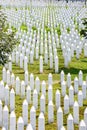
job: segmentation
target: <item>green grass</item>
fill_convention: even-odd
[[[63,58],[61,49],[58,49],[59,65],[59,73],[57,74],[54,73],[54,69],[50,70],[49,65],[44,65],[44,70],[43,74],[40,74],[39,71],[39,62],[36,60],[34,60],[34,64],[32,65],[28,65],[29,76],[31,72],[32,74],[33,72],[34,76],[35,79],[37,75],[39,77],[41,81],[44,80],[48,81],[48,74],[51,73],[52,73],[53,77],[53,81],[55,82],[53,85],[53,102],[55,106],[55,93],[57,89],[59,89],[61,93],[61,87],[59,82],[60,80],[60,74],[58,74],[62,71],[60,70],[64,70],[65,74],[65,78],[66,76],[70,71],[72,78],[72,82],[77,75],[78,77],[79,70],[82,70],[84,75],[83,76],[84,81],[87,74],[87,58],[84,58],[84,54],[83,53],[80,55],[80,59],[78,61],[74,55],[74,57],[70,63],[68,68],[65,68],[64,65],[64,60]],[[48,107],[48,95],[46,94],[46,107],[45,120],[45,124],[46,130],[56,130],[57,126],[56,121],[57,123],[57,114],[56,116],[57,111],[55,107],[54,108],[54,123],[50,124],[48,124],[48,111],[47,113]],[[16,96],[15,105],[15,109],[17,120],[19,116],[22,116],[22,104],[24,99],[23,98],[22,100],[20,96]],[[20,69],[20,67],[15,65],[14,63],[12,67],[13,72],[17,78],[18,75],[22,81],[23,79],[24,81],[24,70],[22,69]],[[82,106],[80,109],[80,120],[83,119],[83,114],[85,109],[87,105],[87,100],[84,100],[83,108]],[[37,111],[36,110],[37,124],[38,124],[38,117],[40,112],[40,104],[39,102],[39,107]],[[67,114],[65,115],[64,116],[64,125],[66,128],[67,122],[67,118],[68,114]],[[65,98],[61,97],[61,105],[63,109],[63,105],[64,99]],[[2,67],[0,67],[0,79],[3,79],[1,78],[2,76]],[[75,129],[76,130],[78,130],[78,125],[74,125]],[[70,113],[73,113],[73,111],[71,107],[70,109]],[[28,106],[29,110],[30,111],[30,109],[32,105],[32,104]],[[46,88],[46,93],[48,92],[48,85]],[[77,100],[77,95],[76,96],[75,94],[74,99]],[[40,98],[41,94],[40,92],[39,99],[38,101],[40,102]],[[28,113],[28,114],[30,118],[30,112]],[[36,124],[37,128],[38,128],[38,125],[37,125]],[[67,92],[68,94],[68,90],[67,88]]]

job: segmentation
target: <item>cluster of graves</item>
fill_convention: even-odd
[[[80,53],[81,54],[83,50],[84,57],[87,57],[87,43],[86,39],[80,36],[80,30],[84,27],[82,23],[82,18],[86,17],[87,8],[85,7],[83,3],[79,2],[75,3],[70,2],[67,6],[65,2],[59,2],[59,5],[52,6],[52,5],[45,6],[46,3],[47,2],[43,2],[44,6],[41,6],[40,0],[38,6],[29,6],[30,1],[25,9],[26,2],[22,1],[17,5],[17,1],[14,0],[15,6],[7,6],[9,2],[6,4],[2,2],[3,7],[2,12],[3,10],[7,17],[7,21],[9,24],[9,32],[13,27],[16,30],[15,39],[18,38],[20,42],[13,51],[11,56],[9,57],[10,61],[3,67],[2,74],[2,79],[0,82],[0,126],[2,130],[38,130],[46,130],[46,121],[50,125],[55,122],[56,124],[56,129],[61,130],[72,130],[76,129],[75,125],[77,125],[77,129],[82,130],[87,130],[87,110],[86,106],[83,113],[83,119],[80,118],[80,108],[83,108],[84,102],[87,98],[87,78],[84,82],[83,77],[83,73],[80,69],[79,73],[74,79],[74,81],[72,81],[70,72],[67,74],[66,81],[64,71],[61,71],[59,80],[58,85],[59,86],[55,92],[53,87],[54,81],[51,73],[49,73],[47,81],[43,80],[41,81],[39,77],[34,78],[33,69],[31,74],[29,71],[28,66],[29,64],[33,65],[36,59],[39,63],[39,73],[43,74],[43,68],[44,64],[50,67],[50,69],[54,69],[54,73],[59,73],[59,63],[60,63],[58,55],[58,51],[60,48],[64,59],[64,66],[67,68],[73,57],[76,52],[77,61],[80,57]],[[17,119],[15,110],[16,102],[15,104],[16,96],[20,96],[21,100],[24,99],[22,106],[22,111],[21,115]],[[12,66],[13,62],[22,69],[24,70],[24,80],[22,80],[17,76],[13,73]],[[67,115],[66,119],[67,121],[66,126],[63,118]],[[39,109],[39,117],[36,116]],[[70,109],[72,108],[72,114]],[[53,126],[51,130],[54,130]],[[55,114],[56,116],[56,121],[55,120]]]

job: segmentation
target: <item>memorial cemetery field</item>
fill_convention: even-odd
[[[5,24],[8,25],[8,32],[13,31],[15,32],[14,38],[18,41],[9,58],[10,59],[4,66],[0,64],[0,130],[87,130],[87,39],[81,34],[81,30],[85,28],[83,24],[83,19],[87,17],[87,8],[83,2],[68,2],[67,4],[63,1],[51,3],[46,2],[42,1],[25,1],[14,1],[10,3],[5,1],[1,0],[2,6],[1,10],[6,16],[7,20]]]

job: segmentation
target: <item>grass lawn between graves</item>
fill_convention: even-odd
[[[44,80],[48,81],[48,74],[51,73],[52,73],[53,77],[53,83],[54,81],[53,88],[53,95],[54,111],[54,123],[48,124],[48,97],[47,93],[48,89],[48,87],[47,85],[46,92],[46,107],[45,120],[45,124],[46,130],[56,130],[57,128],[57,111],[55,105],[55,93],[57,89],[59,89],[61,93],[61,87],[59,82],[60,78],[60,74],[61,70],[64,70],[66,76],[70,71],[70,73],[72,78],[72,82],[73,80],[77,75],[78,77],[79,70],[82,70],[83,72],[83,76],[84,80],[86,80],[87,70],[87,58],[84,58],[84,55],[82,51],[82,53],[79,60],[78,61],[74,55],[74,57],[70,63],[68,68],[64,68],[64,60],[63,58],[61,49],[58,49],[59,65],[59,73],[57,74],[55,74],[54,69],[52,70],[50,70],[49,65],[44,65],[44,70],[43,74],[40,74],[39,71],[39,61],[37,61],[35,60],[33,65],[30,65],[28,66],[29,76],[31,72],[32,73],[34,74],[34,79],[37,75],[39,77],[41,81]],[[15,101],[15,110],[17,121],[19,116],[22,116],[22,104],[24,99],[20,99],[22,98],[20,96],[16,96]],[[14,65],[16,64],[13,64],[12,69],[12,70],[15,75],[15,76],[19,76],[21,80],[24,80],[24,70],[22,69],[19,68],[21,67]],[[87,105],[87,100],[84,100],[83,107],[81,107],[79,112],[80,118],[80,120],[84,118],[84,111]],[[38,128],[38,117],[40,113],[40,100],[41,92],[39,95],[39,101],[38,99],[39,104],[38,109],[36,111],[36,116],[37,120],[36,124],[37,130]],[[64,123],[65,128],[67,124],[67,118],[68,114],[64,115],[64,119],[63,117],[64,121],[63,121]],[[32,105],[33,104],[29,105],[28,110],[29,108],[28,114],[28,118],[30,121],[30,109]],[[0,81],[2,78],[2,68],[0,65]],[[61,104],[63,110],[63,105],[64,99],[65,98],[61,97]],[[71,106],[70,111],[70,113],[74,114],[73,113],[73,109]],[[78,125],[74,125],[75,129],[76,130],[78,130]],[[77,100],[77,95],[76,96],[75,94],[74,99]],[[68,88],[67,90],[67,95],[68,93]],[[82,87],[78,88],[81,89],[81,88]],[[4,102],[3,105],[4,107]]]

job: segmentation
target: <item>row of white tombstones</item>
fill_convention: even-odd
[[[79,81],[78,78],[75,78],[74,83],[74,90],[73,87],[71,85],[71,76],[69,73],[67,76],[67,85],[69,89],[69,95],[70,96],[66,95],[66,82],[64,80],[64,73],[62,70],[61,75],[61,92],[63,97],[64,95],[64,114],[69,114],[69,106],[73,106],[73,109],[74,123],[78,124],[79,122],[79,107],[83,106],[83,99],[86,99],[86,91],[87,85],[85,81],[83,83],[83,74],[81,70],[79,73]],[[23,103],[23,117],[24,125],[27,125],[28,118],[28,114],[25,113],[28,113],[28,104],[31,104],[31,90],[35,90],[33,92],[33,108],[35,108],[35,111],[38,107],[38,95],[40,92],[40,82],[39,78],[36,78],[35,85],[36,83],[36,89],[34,89],[34,77],[32,73],[30,76],[30,86],[27,87],[27,89],[24,81],[21,81],[21,85],[20,86],[20,82],[19,78],[17,78],[15,92],[16,90],[16,95],[20,95],[21,93],[21,97],[25,97],[25,91],[26,93],[26,99]],[[10,98],[9,95],[9,88],[7,84],[5,88],[4,86],[4,82],[2,80],[0,83],[0,99],[3,101],[5,101],[5,105],[9,105],[9,97],[10,99],[10,111],[16,110],[15,109],[15,94],[14,89],[11,89],[10,94]],[[54,108],[52,100],[53,100],[52,80],[52,74],[49,74],[48,79],[48,113],[48,122],[50,123],[54,121]],[[42,95],[40,99],[40,112],[46,113],[45,112],[45,105],[46,87],[46,82],[44,81],[43,80],[41,89]],[[61,107],[61,95],[59,90],[57,90],[56,93],[55,97],[56,101],[56,108],[59,109],[57,108]],[[10,83],[10,73],[8,69],[7,72],[5,68],[4,68],[3,69],[3,80],[8,83]],[[74,91],[77,95],[78,93],[78,103],[76,102],[74,102]],[[78,89],[79,85],[82,86],[82,92],[81,90],[79,91]],[[1,105],[1,112],[0,110],[1,115],[4,115],[2,111],[2,102]],[[13,75],[12,82],[13,80],[15,84],[15,80],[14,77]],[[31,123],[33,128],[34,130],[34,127],[32,123]],[[6,79],[7,76],[7,81]],[[2,117],[1,120],[2,122]],[[9,78],[9,82],[8,81]],[[33,89],[32,87],[33,85]],[[59,122],[58,124],[60,124]],[[34,121],[34,118],[33,119]]]

